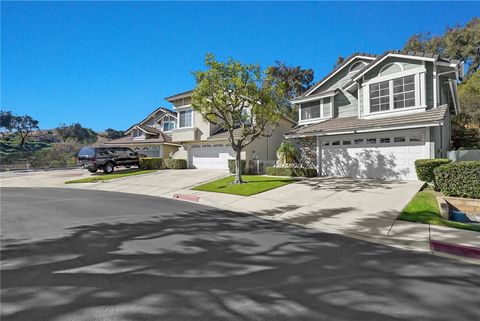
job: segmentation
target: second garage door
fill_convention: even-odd
[[[404,132],[389,132],[367,135],[368,134],[361,135],[339,136],[334,138],[324,139],[320,139],[321,149],[321,170],[323,175],[329,176],[346,177],[369,178],[398,179],[417,180],[414,163],[415,159],[428,158],[428,149],[426,144],[424,131],[412,132]]]
[[[212,145],[196,145],[192,146],[191,151],[191,161],[192,167],[202,169],[228,169],[228,159],[235,159],[235,154],[233,150],[229,145],[221,144],[214,144]]]

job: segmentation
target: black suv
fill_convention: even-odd
[[[82,148],[78,154],[77,164],[83,168],[87,168],[89,172],[94,173],[100,169],[107,174],[113,173],[115,167],[123,166],[127,168],[131,166],[139,166],[139,158],[138,153],[129,148],[121,147],[87,147]]]

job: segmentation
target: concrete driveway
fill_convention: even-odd
[[[99,191],[45,188],[2,188],[1,243],[1,320],[119,320],[343,320],[423,320],[427,321],[478,320],[478,300],[480,293],[478,266],[447,259],[297,227],[290,224],[268,221],[255,216],[156,197]]]

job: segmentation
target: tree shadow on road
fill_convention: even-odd
[[[315,232],[284,223],[264,220],[255,216],[211,209],[152,216],[148,221],[108,224],[104,223],[74,227],[69,236],[30,243],[15,243],[10,240],[2,252],[2,312],[4,320],[46,320],[63,319],[86,320],[100,319],[135,320],[350,320],[452,320],[474,320],[477,316],[475,309],[480,284],[477,267],[446,259],[398,250],[380,245],[324,233]],[[436,293],[428,293],[432,289],[437,289]]]

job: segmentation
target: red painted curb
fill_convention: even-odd
[[[200,198],[199,196],[183,194],[173,194],[173,198],[176,199],[192,201],[198,202]]]
[[[430,242],[432,250],[436,251],[449,253],[452,254],[471,258],[480,259],[480,248],[467,246],[456,244],[449,243],[438,241],[432,241]]]

